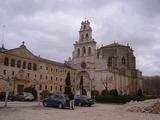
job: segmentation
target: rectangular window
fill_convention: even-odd
[[[12,73],[13,77],[15,73],[13,70]]]
[[[58,78],[56,76],[56,81],[58,81]]]
[[[47,85],[45,85],[45,90],[47,90]]]
[[[40,79],[42,79],[42,75],[40,75]]]
[[[62,91],[62,86],[60,86],[60,91]]]
[[[40,66],[40,69],[42,69],[42,66]]]
[[[48,67],[46,67],[46,70],[48,70]]]
[[[6,70],[3,70],[3,75],[6,75]]]

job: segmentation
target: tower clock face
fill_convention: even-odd
[[[85,69],[86,67],[86,63],[84,62],[81,63],[81,68]]]

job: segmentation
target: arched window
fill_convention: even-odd
[[[9,58],[7,57],[5,57],[4,61],[4,65],[8,66],[9,64]]]
[[[11,59],[11,66],[14,67],[15,67],[15,59]]]
[[[89,35],[88,37],[88,32],[86,35],[86,39],[88,39]]]
[[[80,49],[78,47],[77,52],[77,57],[81,56],[80,55]]]
[[[84,56],[86,54],[86,50],[84,46],[82,49],[83,53]]]
[[[88,47],[88,55],[91,55],[91,47]]]
[[[54,90],[53,89],[53,86],[50,86],[50,91]]]
[[[122,64],[125,64],[125,57],[123,55],[122,60]]]
[[[36,72],[37,68],[37,66],[34,62],[33,66],[33,70],[35,70]]]
[[[23,65],[23,69],[26,69],[26,62],[24,60]]]
[[[17,67],[20,68],[21,68],[21,61],[19,59],[17,62]]]
[[[32,66],[32,64],[30,63],[28,63],[28,70],[31,70]]]
[[[108,60],[108,66],[112,66],[112,57],[109,57]]]

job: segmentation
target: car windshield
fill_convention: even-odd
[[[75,96],[75,98],[79,98],[86,99],[90,99],[90,97],[88,96],[81,95],[83,96],[79,95],[76,95],[78,96]]]
[[[32,94],[30,93],[24,92],[24,96],[32,96]]]

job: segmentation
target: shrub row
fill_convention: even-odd
[[[145,99],[138,96],[113,96],[107,95],[109,96],[105,96],[99,95],[101,96],[96,96],[95,100],[96,100],[97,103],[124,103],[132,101],[130,100],[137,101],[141,101]]]

